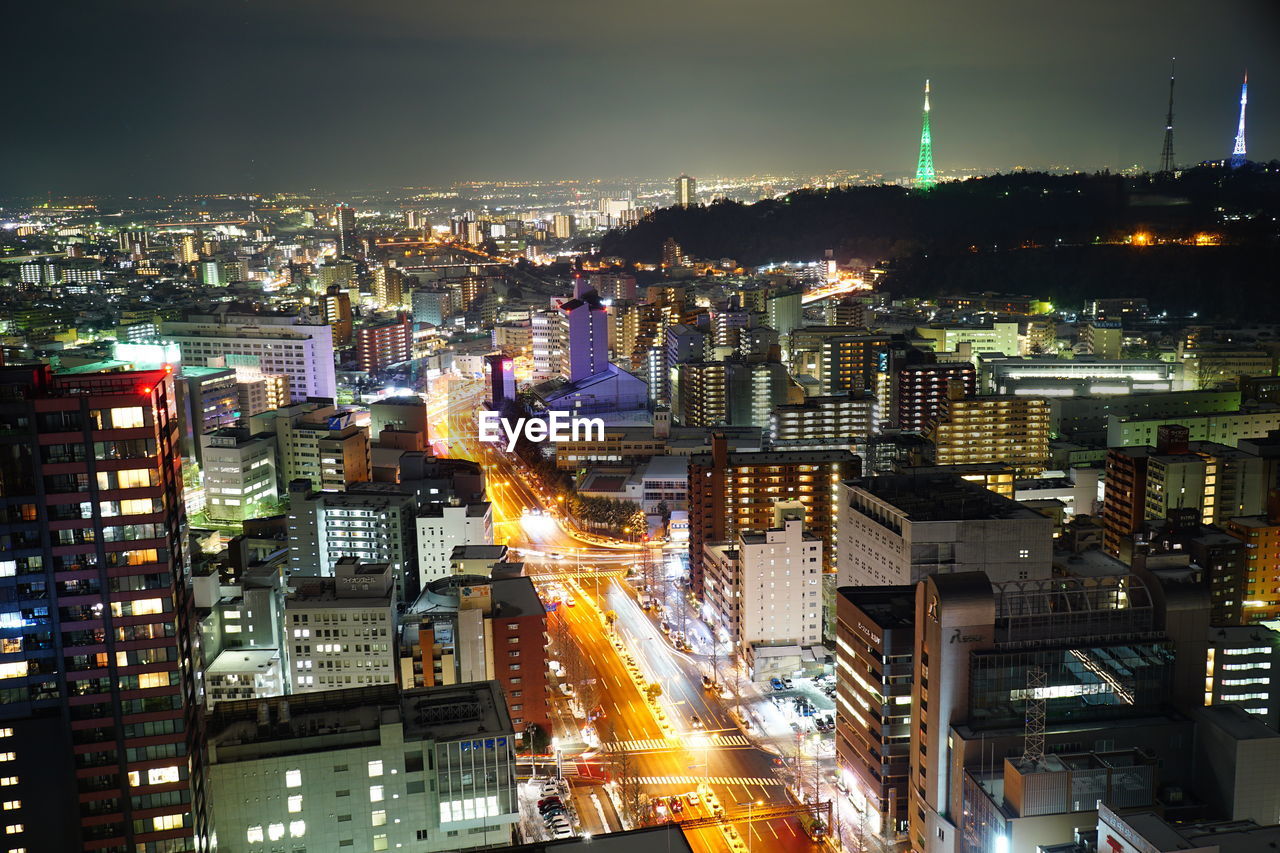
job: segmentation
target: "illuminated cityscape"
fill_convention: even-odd
[[[979,0],[962,14],[934,0],[910,9],[642,7],[427,6],[404,1],[165,5],[139,0],[62,19],[27,3],[12,14],[10,123],[0,213],[0,853],[442,853],[471,850],[918,853],[1260,853],[1280,838],[1280,305],[1280,111],[1274,10],[1257,1],[1224,16],[1180,0],[1173,15],[1117,6],[1105,19]],[[1246,62],[1255,82],[1249,157],[1244,72],[1233,152],[1222,145]],[[1173,53],[1178,53],[1178,157],[1174,153]]]

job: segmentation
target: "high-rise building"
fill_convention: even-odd
[[[209,718],[210,784],[218,821],[219,848],[240,851],[307,849],[327,853],[405,849],[424,853],[509,847],[520,813],[516,785],[515,733],[500,689],[494,681],[406,691],[392,685],[325,691],[304,695],[220,703]]]
[[[840,587],[836,599],[836,677],[837,690],[835,743],[838,773],[856,809],[866,816],[867,828],[873,836],[891,838],[906,830],[908,812],[911,703],[914,644],[915,589],[913,585],[872,587]]]
[[[608,344],[607,309],[595,291],[587,289],[584,282],[582,293],[561,304],[559,309],[565,319],[567,367],[566,378],[571,382],[576,382],[604,372],[608,363]]]
[[[299,403],[253,416],[249,421],[252,434],[271,433],[277,438],[276,460],[281,480],[285,488],[294,480],[305,479],[328,491],[342,490],[352,483],[368,482],[371,478],[371,445],[368,429],[351,422],[351,416],[323,403]]]
[[[0,368],[0,505],[6,507],[1,525],[0,584],[5,588],[0,615],[0,673],[5,677],[0,715],[0,773],[6,804],[6,843],[12,850],[205,850],[211,837],[206,818],[201,722],[192,668],[192,604],[187,587],[187,548],[176,401],[172,376],[163,370],[54,377],[46,366]]]
[[[959,381],[966,398],[976,395],[977,375],[973,365],[968,362],[939,363],[907,365],[898,370],[896,379],[897,427],[905,431],[924,432],[932,421],[939,417],[945,407],[948,396],[949,383],[953,380]]]
[[[575,230],[575,218],[569,214],[557,214],[553,215],[551,234],[554,239],[570,239],[574,236]]]
[[[977,853],[1004,847],[996,838],[1003,833],[1012,851],[1033,851],[1044,835],[1029,838],[1006,824],[1040,815],[1063,814],[1062,841],[1070,841],[1071,813],[1095,809],[1097,801],[1124,795],[1139,804],[1154,804],[1153,756],[1143,754],[1155,748],[1162,763],[1160,784],[1190,784],[1190,727],[1184,714],[1203,704],[1209,612],[1205,595],[1197,586],[1120,573],[996,583],[980,572],[933,574],[917,585],[910,727],[909,846],[916,853]],[[1080,780],[1091,766],[1098,793],[1093,800],[1071,794],[1070,779]],[[1092,750],[1102,755],[1092,758],[1058,754]],[[1003,796],[992,792],[991,782],[1003,782]],[[1043,790],[1044,801],[1021,794]]]
[[[864,395],[809,396],[803,402],[775,406],[770,416],[768,435],[773,447],[780,449],[815,449],[840,447],[846,449],[863,446],[876,429],[878,405],[874,396]]]
[[[198,239],[197,235],[192,234],[182,235],[175,252],[175,258],[179,264],[194,264],[199,260]]]
[[[728,423],[727,380],[729,365],[725,362],[699,362],[680,363],[674,367],[670,394],[673,418],[683,426],[698,427],[708,427]]]
[[[694,178],[682,173],[676,181],[676,201],[678,206],[686,208],[697,204],[696,182]]]
[[[734,541],[740,532],[759,532],[774,527],[774,504],[780,500],[799,500],[805,507],[807,528],[823,539],[823,571],[834,570],[839,549],[836,539],[837,489],[840,480],[860,474],[859,458],[845,450],[752,452],[730,450],[724,433],[714,433],[711,440],[711,453],[692,455],[689,465],[690,553],[692,591],[701,599],[705,593],[703,545]]]
[[[451,557],[456,547],[470,545],[490,545],[494,543],[493,517],[491,505],[488,501],[469,502],[452,501],[430,503],[419,511],[415,520],[416,543],[421,587],[448,576],[451,571]]]
[[[407,314],[402,314],[398,319],[393,321],[360,327],[355,333],[357,361],[361,370],[367,373],[372,373],[408,361],[412,358],[413,344],[413,326]]]
[[[413,319],[415,323],[426,323],[437,327],[444,325],[445,321],[453,312],[453,293],[446,288],[421,288],[413,291],[411,297],[411,302],[413,313]]]
[[[1247,621],[1256,623],[1280,619],[1280,502],[1273,498],[1269,503],[1267,514],[1229,518],[1223,527],[1227,534],[1247,544],[1247,586],[1245,590],[1243,613]]]
[[[1004,396],[966,397],[963,383],[952,379],[942,412],[926,428],[925,437],[934,444],[936,463],[940,465],[957,465],[998,462],[1013,466],[1023,478],[1033,476],[1046,469],[1049,459],[1049,405],[1044,399],[1026,396]]]
[[[251,435],[247,429],[236,427],[226,427],[201,435],[206,511],[211,520],[240,522],[248,518],[256,518],[273,511],[278,498],[275,437],[270,435]]]
[[[547,693],[547,612],[531,579],[524,577],[492,579],[469,575],[440,578],[425,587],[404,624],[401,651],[401,682],[406,688],[457,684],[494,679],[503,690],[517,739],[521,741],[528,726],[537,723],[546,733],[553,731]]]
[[[334,210],[334,218],[338,247],[338,257],[347,257],[356,249],[355,232],[355,209],[347,204],[343,203],[336,206]]]
[[[958,475],[936,468],[924,474],[907,468],[904,473],[847,480],[840,484],[838,532],[840,550],[837,566],[838,585],[862,587],[915,584],[933,572],[985,571],[995,582],[1049,578],[1053,555],[1052,519]]]
[[[804,529],[805,506],[798,501],[782,500],[774,505],[774,524],[759,532],[739,532],[733,543],[704,545],[705,572],[704,595],[714,617],[711,628],[723,631],[748,666],[753,667],[755,646],[817,645],[823,638],[822,538]]]
[[[339,285],[330,285],[320,299],[321,319],[331,327],[334,348],[348,346],[352,343],[353,329],[353,318],[350,293]]]
[[[405,277],[403,272],[394,266],[381,266],[375,271],[372,292],[374,300],[380,308],[394,310],[405,307]]]
[[[396,619],[397,615],[396,585],[392,566],[387,563],[363,563],[356,557],[346,556],[336,560],[331,577],[295,578],[284,602],[283,625],[293,694],[364,687],[397,683]]]
[[[288,375],[292,398],[299,401],[315,396],[334,400],[337,396],[332,331],[328,325],[310,323],[297,316],[256,314],[246,315],[221,313],[212,315],[192,315],[183,321],[167,321],[162,324],[161,335],[179,344],[183,364],[207,365],[211,358],[234,358],[236,366],[258,367],[263,373]]]

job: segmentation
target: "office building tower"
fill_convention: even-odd
[[[332,331],[328,325],[308,323],[298,316],[261,314],[245,315],[219,313],[212,315],[192,315],[185,321],[165,321],[161,326],[161,335],[179,345],[183,364],[199,366],[209,364],[209,359],[223,357],[235,360],[236,366],[258,367],[263,373],[289,375],[290,394],[294,400],[304,400],[310,397],[337,398]]]
[[[218,821],[220,848],[242,851],[306,849],[326,853],[404,849],[429,853],[510,846],[520,811],[517,799],[514,733],[502,694],[494,681],[402,691],[394,685],[328,691],[271,699],[221,703],[209,717],[210,784]]]
[[[421,437],[424,448],[428,442],[429,416],[426,400],[419,396],[409,396],[387,397],[370,404],[370,435],[376,445],[382,442],[385,430],[402,433],[412,433]]]
[[[356,262],[349,258],[327,258],[316,270],[314,285],[315,289],[323,293],[335,286],[345,290],[359,289],[359,277]]]
[[[288,407],[262,413],[251,417],[249,427],[252,434],[269,433],[275,436],[277,443],[277,464],[282,484],[286,487],[295,480],[305,479],[327,491],[341,490],[354,483],[367,482],[371,479],[370,437],[367,428],[352,423],[350,415],[324,403],[297,403]]]
[[[517,740],[522,741],[527,727],[536,724],[546,732],[552,731],[550,704],[547,697],[547,611],[531,579],[524,577],[493,579],[472,575],[457,575],[436,580],[427,585],[404,619],[401,647],[401,682],[406,688],[451,685],[495,679],[504,694]]]
[[[398,600],[410,601],[419,591],[417,553],[414,528],[417,499],[411,489],[388,483],[361,483],[340,492],[313,492],[307,480],[294,480],[289,485],[288,527],[289,531],[289,573],[291,577],[333,577],[342,558],[353,557],[366,564],[389,564]]]
[[[485,355],[486,376],[488,396],[488,402],[492,410],[501,410],[503,402],[516,400],[516,381],[513,360],[508,356],[500,354]]]
[[[913,585],[869,587],[839,587],[836,599],[836,680],[837,688],[835,744],[838,776],[851,797],[854,808],[866,816],[866,828],[872,836],[893,838],[907,829],[911,707],[914,642],[915,590]]]
[[[573,237],[575,232],[575,219],[572,215],[566,214],[555,214],[552,221],[551,236],[556,239],[569,239]]]
[[[864,587],[915,584],[934,572],[986,571],[995,582],[1049,578],[1052,566],[1053,520],[956,474],[940,472],[920,473],[907,469],[903,473],[846,480],[839,485],[838,539],[840,548],[837,568],[839,585]]]
[[[858,394],[868,392],[887,399],[886,388],[882,387],[888,376],[888,358],[889,338],[885,335],[868,335],[826,334],[812,328],[806,328],[794,331],[791,342],[793,370],[798,352],[815,350],[820,391],[826,395],[845,393]]]
[[[1233,704],[1239,706],[1274,730],[1280,731],[1280,692],[1273,687],[1280,678],[1280,632],[1262,625],[1240,626],[1220,626],[1215,624],[1209,629],[1205,682],[1205,705]]]
[[[192,606],[187,586],[187,547],[176,400],[172,375],[165,370],[53,376],[47,367],[0,368],[0,503],[7,507],[1,527],[0,584],[5,587],[0,615],[0,671],[5,677],[0,714],[0,775],[6,803],[5,840],[12,850],[204,850],[208,846],[200,720],[192,669]]]
[[[201,436],[206,512],[210,519],[217,522],[239,522],[273,513],[278,499],[275,437],[268,434],[252,436],[246,428],[224,427]]]
[[[326,291],[320,298],[320,311],[322,321],[331,327],[334,348],[350,346],[353,338],[353,318],[350,293],[337,284],[328,286]]]
[[[585,290],[581,294],[561,304],[559,309],[564,318],[566,333],[567,379],[571,382],[576,382],[604,372],[608,363],[607,309],[595,291]]]
[[[941,413],[926,428],[924,435],[933,444],[936,462],[940,465],[960,465],[997,462],[1012,465],[1022,477],[1034,476],[1046,469],[1049,459],[1049,405],[1043,398],[1008,396],[966,397],[962,381],[951,380]]]
[[[1069,841],[1072,814],[1094,810],[1098,801],[1154,805],[1154,750],[1162,762],[1160,784],[1191,784],[1191,729],[1186,712],[1203,704],[1208,609],[1202,589],[1123,573],[995,583],[978,571],[929,575],[916,589],[908,822],[911,851],[983,851],[1004,847],[997,837],[1004,835],[1012,851],[1030,851],[1045,840],[1046,821],[1034,817],[1061,814],[1057,840]],[[1087,774],[1098,794],[1084,798],[1071,794],[1072,766],[1078,784]]]
[[[353,207],[344,203],[336,206],[334,210],[334,221],[337,239],[337,254],[339,258],[349,256],[356,250],[355,211]]]
[[[683,174],[676,180],[676,202],[679,207],[687,208],[697,204],[696,182],[694,178]]]
[[[397,683],[396,615],[398,610],[393,567],[386,563],[365,563],[353,556],[343,556],[335,562],[331,577],[294,578],[284,602],[283,622],[293,694],[364,687]]]
[[[175,393],[179,408],[179,422],[182,429],[181,451],[184,457],[204,464],[200,440],[202,434],[234,424],[240,415],[236,372],[232,369],[183,365],[175,378]]]
[[[546,381],[564,375],[567,371],[568,328],[566,316],[558,310],[531,311],[532,358],[533,362],[532,378],[535,382]]]
[[[1267,514],[1229,518],[1224,525],[1225,532],[1247,544],[1247,581],[1243,599],[1243,614],[1248,622],[1255,623],[1280,619],[1280,502],[1273,497],[1269,503]]]
[[[492,545],[494,541],[494,524],[491,504],[486,501],[468,502],[438,499],[422,507],[414,520],[420,585],[424,587],[430,583],[448,576],[451,572],[451,560],[455,547],[471,545]]]
[[[690,543],[691,587],[699,599],[705,596],[703,545],[735,541],[740,532],[759,532],[774,527],[774,503],[779,500],[799,500],[805,507],[807,528],[823,540],[823,571],[833,571],[839,549],[836,539],[836,487],[842,479],[860,474],[858,458],[845,450],[748,452],[730,451],[725,434],[717,432],[711,436],[711,452],[691,456],[689,464]]]
[[[241,417],[245,418],[284,407],[290,404],[289,376],[282,374],[264,374],[258,369],[237,369],[236,374],[237,378],[236,385],[238,408]]]
[[[711,628],[725,633],[749,668],[755,668],[755,646],[817,645],[823,637],[822,538],[804,529],[805,506],[798,501],[781,500],[774,504],[774,524],[759,532],[739,532],[733,543],[704,545],[704,596],[714,617]]]
[[[681,267],[685,266],[688,260],[680,245],[672,238],[667,238],[662,247],[662,251],[661,266],[665,269]]]
[[[414,322],[420,324],[424,323],[439,327],[444,325],[445,321],[453,312],[452,299],[453,295],[451,291],[442,288],[438,289],[417,289],[412,292],[411,299]]]
[[[393,321],[371,325],[361,326],[355,333],[357,361],[361,370],[367,373],[373,373],[411,360],[413,349],[413,326],[407,314],[402,314],[399,318]]]
[[[924,432],[932,421],[940,416],[948,399],[950,381],[955,380],[961,383],[961,389],[965,397],[975,396],[977,388],[977,375],[973,365],[967,361],[946,363],[920,364],[904,366],[898,370],[896,379],[897,427],[905,431]]]

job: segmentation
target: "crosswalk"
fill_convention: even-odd
[[[692,744],[688,741],[664,738],[656,738],[610,742],[603,745],[602,749],[607,752],[635,752],[682,748],[690,747],[696,749],[701,747],[697,744]],[[710,744],[717,747],[743,747],[751,745],[747,738],[740,735],[720,735],[711,737]]]
[[[682,776],[662,776],[660,777],[638,777],[638,782],[643,785],[696,785],[703,782],[713,785],[776,786],[783,786],[782,782],[777,779],[768,777]]]

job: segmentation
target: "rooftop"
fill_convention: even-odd
[[[915,588],[909,585],[879,587],[840,587],[836,593],[853,604],[879,626],[884,629],[908,628],[914,625],[915,605]]]
[[[906,468],[903,473],[847,480],[845,485],[858,488],[891,505],[915,522],[979,520],[1039,519],[1043,516],[974,482],[967,481],[957,474],[935,473],[917,474]]]

